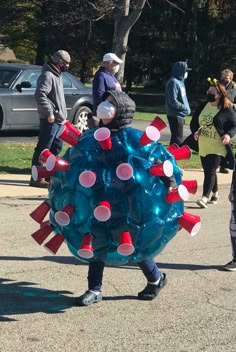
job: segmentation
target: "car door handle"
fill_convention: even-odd
[[[81,94],[78,92],[73,92],[72,94],[73,96]]]

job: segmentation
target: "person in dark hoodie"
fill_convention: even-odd
[[[32,160],[32,165],[38,166],[40,165],[39,158],[41,152],[45,149],[49,149],[54,155],[58,155],[62,149],[63,145],[62,141],[56,138],[57,133],[61,125],[67,118],[67,112],[62,79],[61,73],[68,70],[71,59],[69,53],[63,50],[58,50],[51,56],[51,60],[43,66],[41,75],[38,80],[35,95],[40,122],[40,127],[38,141],[37,145],[36,145]],[[31,176],[29,185],[33,187],[47,188],[49,184],[45,179],[41,179],[34,181]]]
[[[100,120],[99,127],[107,127],[112,133],[120,133],[122,129],[129,127],[132,121],[135,110],[135,103],[127,94],[121,91],[110,90],[105,93],[102,98],[102,102],[97,106],[97,116]],[[88,290],[82,295],[76,299],[76,305],[81,306],[87,306],[91,304],[97,303],[102,300],[102,293],[101,295],[103,273],[105,265],[106,264],[102,261],[97,260],[89,262],[88,281]],[[147,259],[138,263],[139,266],[147,280],[147,284],[143,291],[138,293],[138,299],[143,300],[153,300],[158,294],[161,289],[167,282],[165,273],[161,273],[153,259]],[[177,187],[175,177],[168,177],[164,176],[162,180],[169,191]]]
[[[187,77],[190,70],[186,62],[179,61],[173,64],[172,71],[172,77],[168,81],[166,85],[166,90],[165,94],[166,100],[166,111],[170,129],[171,135],[170,144],[176,144],[180,146],[183,141],[183,129],[186,116],[190,114],[191,111],[187,97],[186,92],[184,81]]]

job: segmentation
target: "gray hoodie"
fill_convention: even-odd
[[[46,119],[50,116],[54,115],[56,123],[60,123],[65,120],[66,120],[67,116],[66,104],[64,95],[63,84],[61,74],[56,68],[53,64],[49,63],[43,66],[42,71],[37,83],[37,87],[35,93],[35,97],[37,104],[39,116],[42,119]]]

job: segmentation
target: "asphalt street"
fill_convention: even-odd
[[[87,265],[79,262],[72,257],[65,244],[56,256],[51,255],[31,238],[31,234],[38,229],[38,225],[28,215],[47,197],[47,191],[28,187],[28,176],[0,175],[0,209],[1,219],[0,236],[1,260],[0,273],[0,352],[52,352],[73,352],[77,351],[90,352],[154,352],[235,352],[236,340],[236,307],[235,294],[236,286],[235,273],[221,271],[221,266],[231,259],[231,251],[228,227],[230,209],[227,198],[229,187],[230,175],[220,175],[220,199],[218,205],[209,205],[208,209],[199,209],[194,203],[201,193],[202,171],[189,171],[184,173],[184,178],[195,178],[199,179],[200,189],[185,204],[185,211],[202,216],[202,228],[198,235],[192,237],[184,230],[180,231],[156,259],[161,270],[167,274],[168,282],[154,301],[146,302],[137,300],[137,293],[145,287],[145,279],[136,265],[105,268],[103,292],[104,299],[101,303],[84,308],[76,307],[73,300],[86,290]]]
[[[14,131],[3,131],[1,132],[0,133],[0,143],[31,143],[35,144],[37,141],[37,132],[35,131],[28,131],[24,132]],[[151,121],[136,120],[132,122],[132,127],[142,130],[143,130],[147,127],[150,122]],[[165,129],[161,131],[161,136],[160,141],[168,141],[170,137],[170,133],[169,128],[165,128]],[[189,126],[184,126],[184,136],[187,137],[190,133]]]

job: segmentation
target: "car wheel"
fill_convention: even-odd
[[[88,129],[88,125],[87,121],[88,117],[88,114],[91,114],[92,112],[90,108],[86,106],[81,106],[77,111],[75,115],[74,121],[73,122],[76,127],[82,132],[83,132]]]
[[[3,111],[0,105],[0,131],[2,129],[3,121]]]

